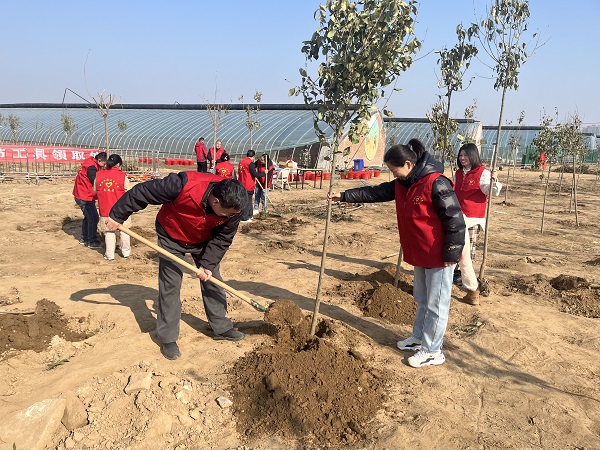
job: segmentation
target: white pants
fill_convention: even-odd
[[[105,226],[105,221],[106,217],[101,217],[100,222],[101,226],[101,230],[105,235],[105,256],[109,259],[114,259],[116,246],[116,232],[107,230]],[[126,258],[130,256],[131,252],[130,236],[120,230],[120,248],[122,256]],[[129,229],[131,226],[131,217],[125,221],[123,225]]]
[[[471,257],[470,239],[469,236],[468,229],[465,229],[465,244],[463,248],[462,255],[461,259],[458,264],[458,269],[460,270],[462,279],[462,284],[466,289],[470,291],[474,291],[478,289],[478,282],[473,265]]]

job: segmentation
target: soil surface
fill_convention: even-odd
[[[48,399],[75,398],[82,406],[84,421],[76,426],[65,420],[37,435],[36,448],[62,449],[232,449],[241,450],[346,448],[351,449],[600,449],[600,257],[598,181],[594,175],[581,175],[578,188],[578,219],[569,207],[569,189],[558,194],[558,174],[552,175],[542,235],[540,231],[544,185],[537,172],[517,171],[510,181],[507,202],[503,194],[493,202],[486,276],[489,293],[477,308],[460,302],[465,292],[454,286],[449,323],[444,343],[445,365],[413,369],[405,362],[410,353],[396,350],[396,341],[410,335],[415,312],[412,296],[412,268],[404,263],[397,272],[398,240],[394,204],[333,205],[319,315],[312,323],[323,248],[326,191],[308,187],[270,193],[271,213],[242,226],[220,268],[226,283],[270,308],[263,314],[235,297],[230,297],[229,315],[247,339],[234,343],[214,340],[203,311],[198,282],[191,274],[184,276],[182,291],[181,359],[169,361],[162,357],[155,334],[158,260],[156,252],[133,239],[133,253],[128,259],[103,260],[102,252],[78,245],[82,216],[73,200],[70,180],[42,181],[39,185],[16,182],[0,183],[0,247],[0,448],[27,448],[10,438],[25,410]],[[155,242],[153,225],[158,207],[152,206],[134,216],[132,230]],[[367,181],[337,180],[336,191],[364,185]],[[499,175],[505,184],[506,170]]]

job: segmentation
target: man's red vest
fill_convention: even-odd
[[[246,157],[239,161],[238,172],[238,180],[243,184],[247,191],[254,191],[255,187],[255,180],[250,171],[250,165],[253,161],[251,157]]]
[[[485,218],[487,197],[480,189],[480,182],[481,176],[486,167],[479,166],[468,171],[466,175],[462,169],[457,170],[455,177],[456,181],[455,192],[463,212],[467,217],[474,218]]]
[[[100,171],[100,167],[94,157],[90,156],[83,162],[75,179],[73,191],[73,194],[75,198],[86,201],[91,201],[97,198],[96,194],[93,189],[92,183],[89,179],[87,173],[87,169],[92,166],[95,166],[98,171]]]
[[[445,233],[439,216],[432,203],[432,183],[443,174],[439,173],[432,173],[422,178],[408,188],[397,181],[395,187],[395,196],[398,225],[404,261],[414,266],[429,268],[435,268],[444,267],[444,262],[442,257]]]
[[[210,183],[218,182],[224,179],[214,174],[198,172],[186,172],[188,180],[178,197],[171,203],[163,204],[157,215],[157,220],[171,238],[183,244],[192,245],[208,241],[212,238],[212,229],[226,222],[229,218],[218,216],[214,213],[208,214],[202,204],[202,200],[208,188]]]
[[[125,185],[126,174],[117,167],[113,167],[113,168],[101,170],[97,174],[95,182],[98,201],[98,205],[100,216],[107,218],[112,207],[122,195],[126,192]]]
[[[197,162],[205,162],[207,159],[208,151],[206,145],[202,142],[197,141],[195,145],[195,149],[196,157]]]
[[[217,163],[215,167],[216,169],[216,174],[223,178],[232,178],[235,170],[234,166],[228,161],[222,161],[218,163]]]

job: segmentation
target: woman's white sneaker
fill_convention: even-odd
[[[422,341],[421,340],[412,336],[408,338],[397,342],[397,347],[399,350],[406,351],[415,351],[420,350]]]
[[[442,365],[445,361],[445,356],[441,351],[437,352],[429,352],[424,350],[420,350],[412,356],[408,358],[408,364],[412,367],[416,368],[425,366],[430,365]]]

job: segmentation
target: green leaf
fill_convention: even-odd
[[[295,95],[296,88],[295,90],[295,88],[291,88],[288,92],[288,96],[292,96]]]

